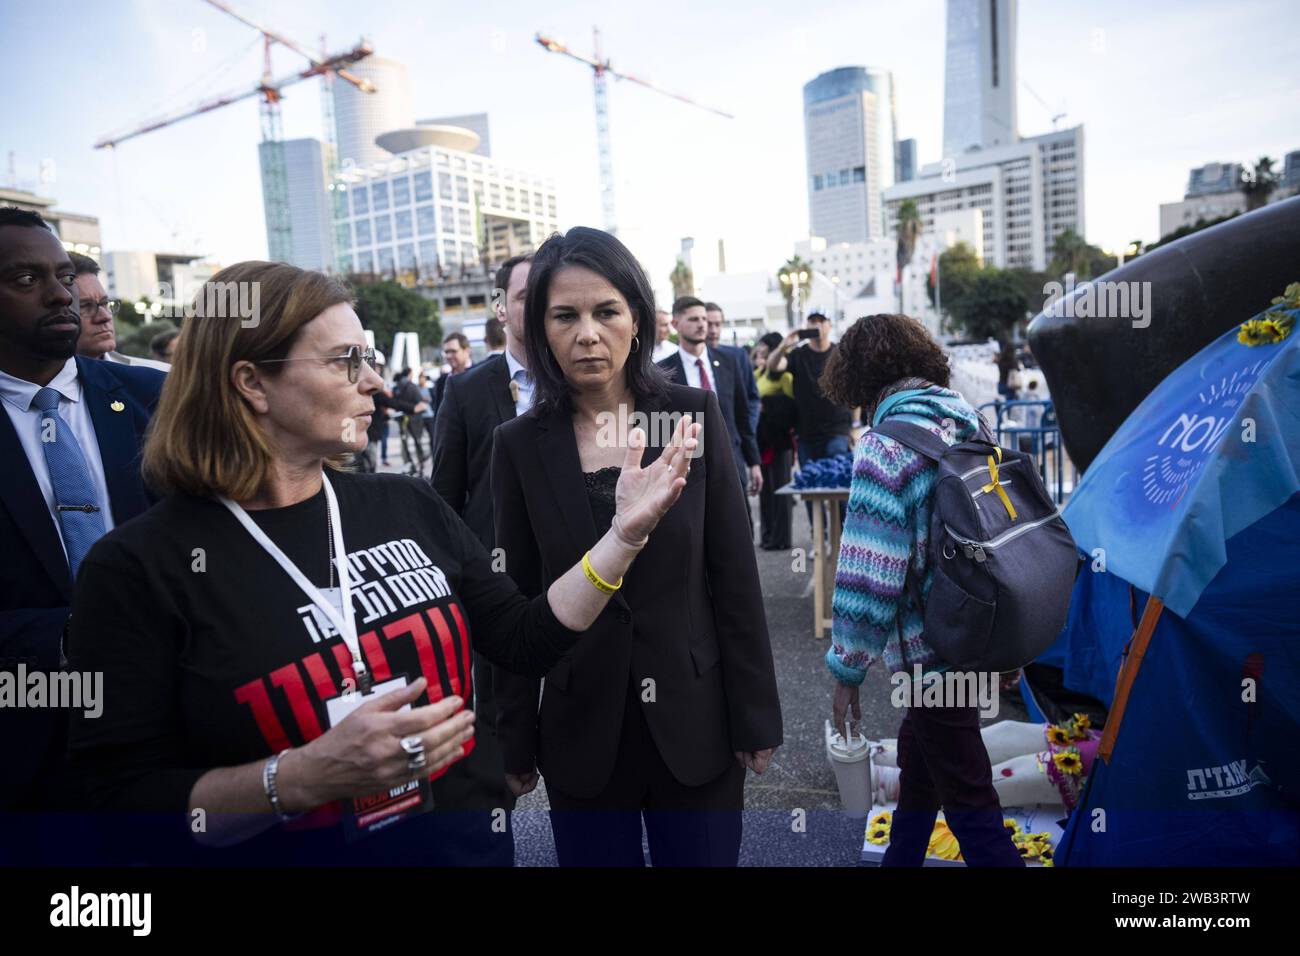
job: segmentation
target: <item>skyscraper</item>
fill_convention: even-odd
[[[896,125],[892,73],[860,67],[841,67],[819,75],[804,86],[804,113],[811,234],[823,237],[830,243],[866,241],[883,235],[884,219],[880,193],[894,182],[896,158]]]
[[[268,221],[268,245],[271,257],[305,269],[331,271],[334,267],[334,254],[332,237],[332,213],[330,206],[326,146],[316,139],[305,138],[284,141],[279,144],[284,166],[289,232],[283,239],[278,237]],[[259,155],[265,175],[271,144],[263,143],[259,145]]]
[[[1018,139],[1016,77],[1016,34],[1017,0],[947,0],[944,120],[944,154],[946,158],[957,157],[971,149],[1014,144]]]
[[[899,141],[897,145],[897,157],[895,183],[910,181],[915,177],[917,165],[916,148],[916,139],[910,138]]]
[[[335,120],[338,146],[338,161],[341,168],[351,165],[366,166],[388,158],[390,154],[375,144],[375,138],[381,133],[413,126],[414,122],[409,78],[406,66],[400,62],[372,55],[349,67],[350,72],[372,82],[377,89],[372,93],[364,93],[348,82],[333,83]]]

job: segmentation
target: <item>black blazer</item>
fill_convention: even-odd
[[[596,796],[608,781],[614,768],[629,685],[654,680],[655,701],[640,703],[659,752],[677,780],[688,786],[702,785],[725,771],[735,752],[777,747],[783,740],[780,707],[750,526],[716,395],[703,390],[670,384],[663,398],[639,402],[637,411],[690,413],[702,425],[703,454],[695,459],[680,499],[660,523],[587,637],[547,677],[539,711],[536,681],[497,690],[498,724],[509,772],[524,773],[536,767],[559,789],[577,796]],[[505,549],[506,571],[527,595],[537,595],[575,564],[597,539],[570,414],[539,406],[497,429],[491,477],[498,546]],[[652,427],[642,465],[657,459],[671,430],[660,436]]]
[[[724,418],[737,465],[753,466],[761,463],[749,406],[748,383],[741,379],[735,358],[706,347],[708,373]],[[688,383],[679,350],[658,363],[669,375],[670,380],[682,385]]]
[[[20,662],[30,671],[59,671],[61,637],[72,605],[73,583],[57,530],[9,415],[0,409],[0,546],[5,557],[0,563],[0,670],[15,671]],[[121,525],[153,504],[141,478],[139,456],[145,430],[156,406],[166,374],[157,370],[77,357],[76,362],[84,401],[94,425],[115,525]],[[66,711],[2,708],[0,712],[0,781],[0,808],[24,802],[23,792],[41,773],[50,741]]]
[[[503,356],[493,356],[459,375],[448,376],[435,419],[432,443],[432,484],[439,494],[462,518],[490,551],[494,546],[494,525],[489,478],[494,430],[515,417],[515,404],[510,392],[508,363]]]

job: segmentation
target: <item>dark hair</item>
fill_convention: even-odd
[[[676,299],[672,305],[671,314],[675,317],[682,314],[687,310],[694,307],[705,307],[705,303],[701,300],[693,296],[683,296]]]
[[[500,290],[503,297],[509,287],[509,283],[512,272],[517,265],[533,261],[534,253],[512,256],[499,266],[495,275],[494,284],[495,288]]]
[[[636,324],[639,349],[630,354],[624,368],[627,385],[638,399],[663,395],[667,381],[666,375],[654,362],[652,356],[656,327],[654,292],[645,271],[627,248],[613,235],[597,229],[578,226],[564,234],[554,233],[536,252],[527,285],[524,340],[529,369],[535,384],[535,408],[549,407],[551,403],[566,411],[572,408],[572,390],[548,345],[545,329],[551,284],[557,272],[567,267],[581,267],[595,272],[611,284],[627,301]]]
[[[15,226],[46,229],[48,231],[53,232],[48,223],[36,212],[12,206],[0,206],[0,226]]]
[[[155,355],[161,355],[172,340],[176,339],[180,334],[179,329],[169,329],[158,334],[151,339],[149,348]]]
[[[493,316],[488,318],[485,324],[485,331],[484,336],[487,347],[493,349],[504,347],[507,341],[505,327],[501,320]]]
[[[445,337],[442,344],[445,346],[448,342],[456,341],[460,347],[468,351],[470,348],[470,343],[467,336],[460,332],[452,332]]]
[[[783,336],[778,332],[771,332],[764,335],[758,340],[758,344],[765,345],[770,351],[778,348],[783,340]]]
[[[860,318],[845,331],[839,343],[827,360],[819,383],[827,399],[838,405],[873,409],[884,387],[902,378],[917,377],[943,387],[949,386],[950,373],[946,355],[919,321],[902,314],[877,314]]]
[[[87,275],[98,275],[100,271],[100,266],[94,259],[79,253],[74,252],[70,252],[69,256],[74,266],[76,276]]]
[[[810,322],[815,320],[821,322],[830,322],[831,320],[825,314],[818,311],[813,311],[807,315],[805,321]]]
[[[724,309],[715,302],[706,302],[704,305],[706,312],[711,312],[715,311],[725,316]]]

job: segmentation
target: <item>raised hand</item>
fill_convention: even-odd
[[[645,468],[641,467],[646,435],[638,427],[629,434],[627,453],[616,489],[616,532],[635,543],[644,540],[676,501],[685,485],[692,458],[699,443],[702,425],[692,422],[688,414],[679,420],[669,443],[657,460]]]

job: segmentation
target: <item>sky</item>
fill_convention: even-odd
[[[611,84],[610,111],[619,230],[662,290],[684,235],[710,245],[725,239],[728,272],[775,270],[809,232],[801,98],[803,84],[827,69],[854,64],[894,71],[900,138],[916,138],[920,164],[941,159],[944,49],[944,0],[656,1],[446,3],[409,0],[230,0],[233,7],[312,48],[346,48],[365,35],[380,55],[404,61],[410,70],[415,117],[489,112],[493,158],[556,178],[561,226],[601,225],[591,69],[538,47],[533,34],[543,31],[586,53],[596,24],[613,65],[736,115],[730,121],[630,84]],[[254,98],[104,150],[92,150],[94,140],[213,94],[252,87],[262,75],[259,34],[199,0],[0,0],[0,50],[5,91],[0,99],[0,183],[9,184],[11,163],[19,185],[57,199],[59,208],[100,217],[105,249],[150,249],[201,253],[225,263],[267,255],[256,146],[261,132]],[[1151,0],[1020,0],[1018,33],[1019,125],[1022,136],[1050,131],[1054,113],[1065,113],[1061,126],[1084,124],[1085,235],[1109,249],[1158,238],[1158,205],[1181,198],[1189,168],[1211,161],[1248,161],[1300,149],[1300,60],[1294,53],[1300,10],[1296,0]],[[285,138],[322,135],[319,80],[288,87],[283,105]],[[281,46],[273,52],[276,76],[300,67],[302,58]]]

